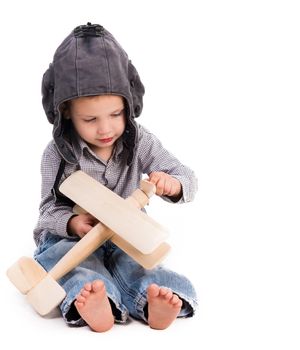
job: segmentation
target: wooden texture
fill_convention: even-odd
[[[119,219],[124,224],[128,219],[131,223],[126,226],[126,231],[122,230],[122,235],[116,234],[109,228],[100,222],[87,233],[72,249],[68,251],[48,273],[33,259],[25,257],[20,258],[16,263],[7,270],[8,277],[11,281],[23,294],[27,294],[27,299],[39,314],[45,315],[58,306],[64,298],[66,294],[64,290],[56,281],[70,271],[86,258],[102,244],[109,239],[144,267],[149,269],[152,268],[162,260],[170,250],[170,246],[161,240],[166,236],[166,232],[153,220],[138,209],[149,203],[149,198],[155,191],[155,186],[149,183],[142,181],[141,186],[145,192],[139,189],[134,192],[130,197],[125,200],[117,196],[117,200],[109,195],[102,188],[100,192],[95,190],[97,187],[105,187],[88,179],[89,184],[82,189],[82,187],[75,187],[81,184],[81,180],[87,181],[86,174],[81,172],[77,175],[75,185],[73,180],[68,182],[68,186],[62,188],[68,192],[72,192],[72,200],[79,194],[79,204],[84,203],[86,209],[88,207],[98,206],[96,200],[92,200],[90,204],[88,198],[82,200],[81,191],[89,189],[87,192],[92,196],[93,189],[102,199],[101,204],[104,204],[105,211],[109,210],[114,203],[119,208],[116,212],[120,215]],[[128,233],[128,229],[132,229],[138,225],[138,232],[142,238],[146,229],[146,240],[148,247],[145,244],[141,245],[139,239],[133,239]],[[154,244],[150,236],[150,230],[154,229]],[[82,212],[86,210],[76,206],[77,212]],[[98,210],[92,210],[91,214],[95,216],[99,219],[94,213],[98,214]],[[141,252],[141,251],[150,251],[149,255]],[[74,185],[76,190],[69,191]],[[130,238],[130,243],[123,237]],[[131,242],[137,243],[138,249]],[[118,230],[121,225],[117,225]],[[131,212],[135,212],[132,216]]]
[[[73,201],[111,229],[141,252],[145,254],[149,254],[153,251],[167,238],[168,234],[164,228],[140,210],[129,205],[123,199],[91,177],[81,171],[77,171],[71,175],[64,181],[60,187],[60,191]]]
[[[161,243],[152,253],[148,254],[143,254],[129,243],[118,235],[114,233],[108,228],[106,226],[107,234],[107,239],[109,239],[121,249],[130,256],[143,267],[146,269],[152,269],[162,261],[170,251],[171,248],[169,244],[165,242]],[[140,207],[140,204],[131,196],[126,199],[126,202],[129,202],[133,205]],[[95,236],[95,251],[101,244],[101,238],[97,238],[97,234],[93,232],[93,236]],[[75,213],[86,213],[86,211],[77,205],[73,208]],[[99,236],[103,236],[106,235],[101,232],[102,228],[96,225],[95,230],[99,230]],[[85,237],[90,234],[90,231]]]
[[[98,223],[65,254],[49,272],[49,273],[55,280],[59,279],[74,268],[88,257],[92,253],[114,234],[111,230],[107,229],[102,223]]]
[[[7,275],[9,279],[16,287],[21,293],[26,294],[38,283],[45,277],[46,277],[47,273],[40,264],[37,263],[34,259],[27,257],[22,257],[7,270]]]
[[[109,239],[118,246],[142,266],[147,269],[151,269],[163,260],[170,250],[170,246],[164,242],[160,243],[150,254],[144,254],[125,239],[113,231],[102,223],[98,223],[68,252],[61,259],[49,272],[53,278],[57,280],[59,279],[74,268],[84,260],[98,248],[107,240]],[[125,205],[131,210],[139,209],[149,203],[149,197],[155,193],[155,186],[152,184],[145,181],[141,181],[141,188],[143,188],[145,192],[139,189],[133,192],[133,194],[125,200],[123,200],[122,205]],[[75,213],[84,213],[88,211],[77,205],[73,208]],[[77,188],[78,193],[82,191],[82,188]],[[144,235],[143,230],[139,235]],[[72,181],[68,184],[74,185]],[[128,207],[129,202],[132,207]]]
[[[47,274],[45,278],[44,278],[33,288],[27,293],[27,300],[34,308],[40,315],[46,315],[61,303],[64,298],[65,298],[66,294],[65,290],[56,282],[50,274]]]

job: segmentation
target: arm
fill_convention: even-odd
[[[170,152],[166,150],[156,136],[140,126],[139,131],[139,135],[138,154],[140,165],[144,173],[148,174],[150,181],[154,183],[158,188],[158,194],[161,194],[163,199],[167,201],[180,203],[189,202],[194,199],[197,189],[197,180],[194,173],[191,169],[184,165],[174,156]],[[167,194],[172,194],[171,196]]]
[[[67,224],[69,220],[74,214],[71,207],[62,203],[56,203],[54,197],[51,192],[54,184],[58,169],[60,164],[61,158],[53,142],[50,142],[44,152],[41,164],[41,174],[42,178],[41,189],[41,201],[39,209],[40,213],[37,225],[34,231],[34,238],[37,243],[41,233],[45,230],[61,236],[68,237],[67,228]]]

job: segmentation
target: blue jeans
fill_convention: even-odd
[[[110,301],[116,322],[125,323],[129,315],[137,319],[147,321],[147,287],[152,283],[169,288],[183,300],[183,305],[178,317],[186,317],[193,316],[197,305],[196,293],[190,281],[185,277],[160,266],[148,271],[142,267],[109,240],[74,269],[59,280],[58,283],[63,287],[67,294],[60,306],[61,311],[65,321],[69,324],[80,326],[86,325],[77,312],[73,304],[77,295],[85,283],[99,279],[103,281],[105,285],[108,297]],[[42,239],[34,254],[34,258],[48,271],[53,267],[64,254],[75,245],[79,238],[65,238],[50,233],[46,233]]]

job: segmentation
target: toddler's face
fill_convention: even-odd
[[[81,138],[87,142],[93,151],[101,157],[109,158],[113,150],[113,146],[116,141],[124,132],[126,123],[125,108],[123,98],[119,96],[111,95],[100,95],[102,96],[84,97],[72,100],[70,104],[70,116],[74,126]]]

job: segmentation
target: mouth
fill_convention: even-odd
[[[100,141],[102,143],[110,143],[113,139],[113,137],[109,137],[111,138],[105,138],[97,140]]]

